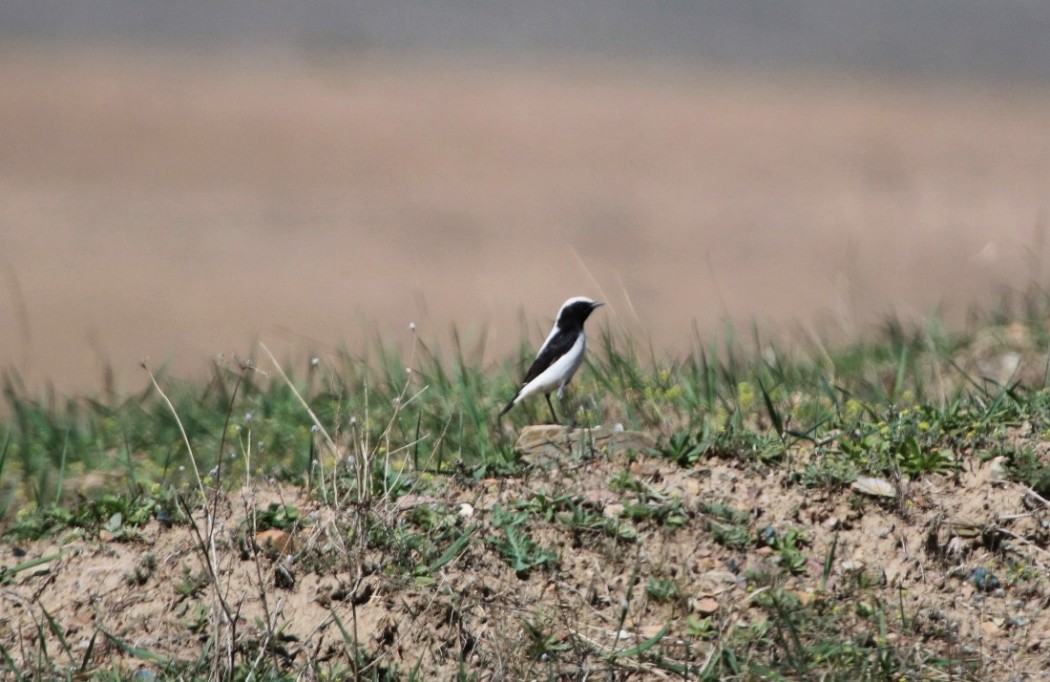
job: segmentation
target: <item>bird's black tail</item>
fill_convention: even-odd
[[[515,400],[518,399],[516,395],[515,398],[508,402],[506,406],[503,408],[499,414],[499,418],[502,418],[506,413],[510,411],[515,404]]]

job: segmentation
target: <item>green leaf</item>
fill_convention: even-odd
[[[666,623],[653,637],[633,647],[616,652],[612,652],[609,656],[610,659],[621,657],[634,657],[646,652],[661,641],[666,635],[670,628],[670,623]]]
[[[134,647],[113,635],[107,631],[103,630],[103,634],[122,652],[130,656],[140,659],[155,662],[168,667],[172,662],[172,659],[140,647]]]
[[[28,561],[9,568],[0,567],[0,584],[4,583],[12,576],[20,572],[55,560],[61,558],[61,553],[57,553]]]
[[[468,528],[447,548],[445,552],[428,567],[424,570],[426,574],[432,574],[436,572],[453,560],[468,544],[472,535],[477,529],[479,525],[475,524]]]
[[[766,408],[778,436],[783,437],[784,431],[784,427],[782,419],[772,400],[770,393],[766,388],[763,381],[759,378],[758,381]]]
[[[109,519],[105,527],[109,532],[115,532],[119,530],[123,524],[123,516],[121,512],[116,512]]]

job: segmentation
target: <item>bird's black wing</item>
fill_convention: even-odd
[[[500,411],[500,417],[507,413],[514,405],[518,395],[533,380],[571,350],[581,332],[568,332],[558,329],[541,348],[538,355],[529,368],[515,397]]]
[[[580,332],[568,332],[559,329],[541,351],[528,370],[522,383],[523,387],[537,377],[564,355],[569,352],[577,340]]]

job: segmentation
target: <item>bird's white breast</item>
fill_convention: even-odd
[[[584,357],[586,342],[585,335],[581,332],[578,338],[569,351],[559,358],[533,380],[523,387],[515,401],[518,402],[528,396],[540,393],[550,393],[565,386],[582,364]]]

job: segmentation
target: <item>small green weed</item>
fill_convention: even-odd
[[[125,582],[130,586],[143,586],[152,576],[157,566],[156,556],[151,553],[146,553],[140,560],[131,573],[125,576]]]
[[[104,530],[111,533],[113,540],[132,540],[138,537],[137,529],[158,515],[162,514],[171,519],[170,509],[175,509],[173,491],[166,491],[151,495],[126,496],[107,494],[97,499],[85,501],[75,508],[53,505],[37,508],[31,507],[20,510],[12,524],[4,531],[4,535],[19,540],[35,539],[70,529],[82,529],[94,534]]]
[[[499,553],[520,578],[527,578],[532,569],[556,566],[559,560],[557,552],[541,547],[530,538],[524,528],[528,517],[527,512],[514,512],[495,507],[492,512],[492,526],[502,532],[502,537],[494,536],[489,538],[489,542]]]
[[[277,529],[286,530],[300,524],[300,510],[293,506],[271,502],[265,509],[257,511],[255,521],[257,530]]]
[[[803,533],[791,527],[782,533],[777,533],[772,527],[767,527],[760,532],[759,537],[760,541],[772,548],[777,552],[776,562],[783,570],[792,575],[799,575],[805,572],[807,559],[802,550],[808,544]]]
[[[650,598],[659,603],[666,603],[678,600],[681,596],[681,591],[677,583],[673,580],[669,578],[649,578],[646,585],[646,593]]]
[[[208,579],[207,575],[203,570],[194,574],[188,566],[183,566],[180,580],[175,583],[175,589],[177,594],[184,599],[196,597],[203,591],[208,584]]]
[[[651,500],[625,504],[623,513],[624,517],[637,523],[642,522],[648,522],[671,529],[679,528],[686,523],[687,517],[683,510],[679,499],[675,498],[668,500]]]
[[[1050,497],[1050,461],[1046,461],[1039,457],[1033,448],[1029,447],[1008,449],[1007,454],[1010,471],[1014,479],[1028,486],[1043,498]]]

